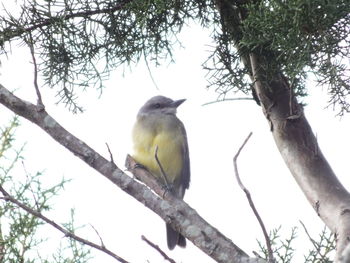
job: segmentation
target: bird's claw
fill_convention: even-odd
[[[137,163],[134,165],[134,169],[143,169],[148,171],[147,167],[139,163]]]
[[[174,193],[174,186],[171,184],[165,184],[162,186],[162,190],[164,190],[164,191],[163,197],[169,192],[174,195],[175,191]]]

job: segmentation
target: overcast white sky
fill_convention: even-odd
[[[176,50],[174,64],[151,69],[159,90],[156,89],[143,62],[123,75],[123,69],[117,69],[105,83],[106,88],[99,100],[97,92],[92,91],[82,94],[81,101],[86,110],[83,114],[73,115],[62,105],[55,105],[54,92],[42,87],[43,100],[48,112],[69,131],[108,158],[105,142],[110,145],[115,161],[123,169],[126,155],[132,148],[130,134],[138,109],[150,97],[160,94],[176,99],[187,98],[186,102],[178,108],[178,116],[184,122],[188,135],[192,175],[190,188],[184,199],[207,220],[247,253],[257,249],[256,239],[263,240],[261,231],[243,193],[239,188],[234,178],[232,158],[249,132],[253,131],[253,136],[239,158],[239,167],[241,178],[250,191],[268,230],[284,225],[281,233],[288,237],[292,226],[300,226],[298,221],[302,220],[310,229],[310,233],[316,236],[323,226],[286,168],[278,152],[260,108],[252,101],[233,101],[201,106],[206,102],[216,100],[216,94],[211,90],[206,90],[205,71],[200,67],[209,54],[210,32],[193,24],[180,35],[185,49]],[[58,182],[62,176],[74,179],[56,200],[55,210],[48,214],[57,222],[63,222],[69,218],[69,211],[72,206],[76,209],[77,222],[81,224],[91,224],[98,230],[106,246],[120,256],[132,262],[163,262],[162,257],[140,239],[142,234],[162,247],[166,252],[165,225],[161,219],[108,181],[66,150],[33,124],[21,119],[21,125],[17,133],[18,145],[27,142],[24,153],[26,169],[33,172],[45,169],[45,183]],[[304,100],[308,103],[305,111],[322,149],[342,183],[349,189],[350,181],[348,173],[350,143],[348,139],[350,120],[348,115],[339,120],[331,109],[323,109],[327,104],[327,97],[320,87],[316,87],[310,82],[310,97]],[[35,91],[33,85],[33,71],[28,50],[13,45],[13,53],[7,58],[2,56],[0,83],[25,100],[36,101]],[[213,261],[189,242],[186,249],[177,248],[167,254],[178,262],[211,262]],[[298,232],[297,257],[294,262],[300,262],[302,253],[306,252],[304,231],[300,228]],[[94,230],[88,226],[79,233],[99,243]],[[0,105],[1,125],[5,124],[12,113]],[[95,262],[114,262],[112,259],[97,252]],[[52,238],[63,239],[62,235],[51,229]]]

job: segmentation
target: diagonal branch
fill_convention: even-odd
[[[116,166],[115,164],[107,160],[82,141],[66,130],[44,110],[38,111],[38,107],[15,96],[0,84],[0,103],[12,111],[26,119],[34,123],[51,136],[55,140],[117,186],[157,214],[165,221],[191,241],[206,254],[218,262],[226,263],[229,262],[265,262],[260,259],[251,258],[230,240],[208,223],[192,208],[182,200],[176,198],[169,193],[165,195],[163,200],[146,186],[133,179]],[[132,173],[148,173],[143,169],[131,167]]]
[[[39,212],[29,207],[16,199],[12,196],[0,185],[0,191],[3,195],[4,200],[12,203],[16,205],[30,214],[44,221],[64,234],[66,237],[71,238],[81,243],[101,251],[107,254],[120,262],[125,263],[130,263],[106,248],[105,246],[101,246],[80,237],[69,231],[61,226],[50,219],[46,217]]]
[[[143,235],[142,234],[141,239],[144,241],[150,246],[160,253],[164,258],[166,260],[170,262],[171,263],[176,263],[175,260],[174,260],[167,255],[164,251],[160,249],[158,245],[155,244],[149,240]]]

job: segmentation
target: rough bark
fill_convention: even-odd
[[[319,148],[317,140],[304,114],[302,107],[294,96],[287,80],[276,66],[271,66],[276,59],[277,54],[272,53],[264,46],[255,46],[253,52],[240,43],[243,37],[242,25],[249,14],[239,0],[234,7],[231,2],[224,0],[216,0],[221,19],[222,29],[227,35],[231,37],[235,46],[239,51],[243,63],[250,74],[254,84],[254,90],[265,116],[269,122],[273,137],[283,159],[303,192],[317,214],[337,237],[337,253],[336,258],[340,258],[343,251],[350,241],[350,194],[339,181]]]
[[[44,110],[40,107],[22,100],[11,93],[0,84],[0,103],[15,113],[32,122],[37,125],[47,133],[55,140],[94,169],[104,176],[117,186],[143,204],[162,218],[165,222],[170,224],[205,253],[216,261],[224,263],[233,262],[241,263],[266,262],[259,259],[251,258],[230,240],[209,224],[192,208],[182,200],[175,198],[170,193],[164,194],[163,190],[157,186],[156,182],[147,183],[154,186],[156,192],[160,194],[163,198],[162,199],[146,186],[135,180],[126,174],[113,163],[107,160],[91,148],[85,143],[67,131]],[[136,168],[131,164],[130,168],[140,179],[144,176],[150,178],[143,169]]]
[[[337,257],[339,257],[349,242],[350,236],[350,194],[339,181],[320,149],[316,138],[304,114],[302,105],[298,104],[297,100],[292,94],[287,80],[281,75],[276,77],[274,81],[268,84],[261,82],[260,66],[258,55],[252,54],[250,58],[256,93],[261,103],[262,108],[265,115],[270,124],[272,134],[276,144],[287,166],[317,214],[337,237]]]

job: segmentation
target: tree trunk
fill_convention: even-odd
[[[317,214],[336,236],[337,240],[337,258],[340,258],[342,252],[349,242],[350,232],[350,197],[349,193],[339,181],[319,148],[318,143],[307,120],[304,115],[303,108],[292,94],[287,80],[281,75],[268,85],[263,85],[259,79],[265,78],[258,73],[260,67],[257,55],[251,54],[250,59],[256,93],[259,99],[266,118],[270,123],[272,134],[283,159],[300,187]]]
[[[272,134],[283,159],[300,187],[317,214],[336,236],[337,244],[337,251],[336,258],[340,258],[343,251],[350,241],[350,194],[339,181],[319,148],[317,141],[307,120],[304,115],[303,108],[297,101],[287,80],[276,66],[270,66],[277,61],[277,54],[273,54],[263,46],[255,46],[253,51],[240,42],[243,37],[242,24],[249,15],[243,4],[247,1],[237,1],[234,5],[230,2],[225,0],[215,0],[221,17],[222,31],[235,46],[238,50],[244,65],[248,71],[254,84],[254,91],[262,107],[263,112],[270,124]]]

